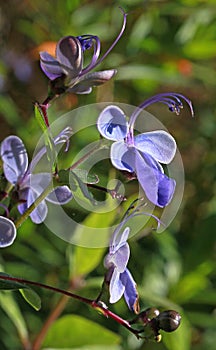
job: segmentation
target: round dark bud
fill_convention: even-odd
[[[153,318],[157,317],[160,313],[158,309],[153,307],[151,308],[149,308],[143,311],[138,315],[140,320],[145,324],[147,323]]]
[[[179,326],[180,325],[181,317],[179,313],[173,310],[167,310],[161,313],[157,316],[158,328],[165,331],[166,332],[172,332],[176,330]]]

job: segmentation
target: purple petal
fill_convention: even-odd
[[[174,139],[170,134],[163,130],[159,130],[161,131],[156,131],[148,132],[141,134],[137,135],[134,139],[134,143],[136,148],[145,153],[146,153],[150,154],[153,158],[159,162],[166,164],[170,163],[172,160],[176,152],[176,143]]]
[[[68,89],[67,88],[67,92],[69,92],[77,94],[87,94],[91,93],[92,89],[93,88],[85,85],[84,83],[84,85],[77,83],[79,84],[77,84],[72,87]]]
[[[162,171],[160,164],[156,162],[153,158],[146,154],[142,154],[137,151],[135,159],[136,161],[136,172],[138,180],[144,191],[148,199],[154,204],[160,207],[166,206],[171,200],[174,192],[175,186],[175,181],[167,177]]]
[[[168,205],[172,199],[175,190],[176,184],[176,183],[174,179],[170,178],[164,174],[160,174],[159,176],[158,195],[158,206],[163,207]]]
[[[39,205],[34,209],[30,215],[31,220],[36,224],[38,224],[42,223],[45,219],[47,215],[48,211],[47,204],[46,206],[45,200],[43,201],[41,201]],[[35,202],[39,195],[36,191],[35,193],[32,189],[30,189],[28,194],[27,203],[27,207],[29,208],[31,204]]]
[[[127,269],[122,273],[120,275],[120,279],[123,285],[125,286],[124,295],[125,300],[130,310],[131,310],[137,313],[138,309],[139,311],[138,299],[138,295],[136,287],[136,284],[129,270]]]
[[[22,187],[28,186],[29,187],[35,191],[33,192],[37,192],[38,196],[39,195],[47,188],[50,183],[52,179],[52,177],[50,173],[40,173],[36,174],[31,174],[29,178],[26,182],[26,184],[24,183],[23,182]]]
[[[113,235],[110,241],[110,253],[114,253],[122,246],[126,243],[130,232],[130,228],[128,227],[126,227],[122,233],[120,228],[120,231],[119,229],[115,230]],[[120,226],[121,228],[123,227],[121,226]]]
[[[68,186],[58,186],[60,187],[56,187],[55,190],[50,193],[46,198],[46,200],[52,203],[62,205],[60,204],[65,204],[69,202],[72,198],[73,196]]]
[[[40,52],[40,65],[42,70],[45,74],[50,80],[53,80],[63,75],[64,74],[66,74],[66,72],[60,64],[56,59],[46,52]]]
[[[4,248],[9,246],[12,245],[16,237],[16,228],[13,222],[7,218],[0,216],[0,248]]]
[[[79,86],[80,84],[83,86],[97,86],[105,83],[111,79],[117,72],[117,70],[113,70],[115,69],[111,70],[108,70],[96,72],[86,74],[82,76],[79,80]]]
[[[109,288],[110,296],[110,300],[109,298],[110,303],[114,303],[118,301],[122,296],[124,292],[125,288],[120,279],[120,274],[115,268],[114,270],[111,279]]]
[[[82,45],[81,44],[79,40],[75,37],[71,36],[69,36],[62,38],[58,43],[56,49],[56,55],[57,59],[63,68],[67,70],[67,75],[69,75],[71,79],[72,78],[77,77],[80,73],[82,69],[83,59]]]
[[[96,72],[83,75],[76,84],[67,90],[68,92],[72,92],[78,94],[88,94],[92,91],[92,87],[97,86],[98,86],[105,83],[109,80],[116,74],[116,70],[108,70],[106,71]]]
[[[133,147],[128,147],[126,143],[124,141],[120,141],[112,144],[111,147],[110,158],[113,165],[115,167],[118,169],[130,172],[133,172],[135,169],[135,155],[136,149]]]
[[[125,269],[127,265],[129,259],[130,253],[130,249],[128,244],[127,242],[117,250],[115,254],[113,254],[113,258],[112,260],[114,264],[119,272],[123,272]]]
[[[128,130],[128,124],[124,113],[119,107],[111,105],[107,107],[101,112],[97,122],[97,126],[99,131],[102,136],[110,140],[112,140],[117,141],[122,140],[126,137]]]
[[[13,184],[16,184],[26,172],[28,165],[28,156],[24,145],[21,139],[16,136],[9,136],[2,142],[1,147],[1,155],[3,162],[3,168],[5,176],[8,181]]]

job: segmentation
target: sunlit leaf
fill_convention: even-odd
[[[27,288],[29,289],[20,289],[20,292],[23,297],[27,302],[28,303],[36,310],[40,310],[41,306],[41,300],[37,293],[33,291],[34,290]]]
[[[99,324],[77,315],[68,315],[62,317],[55,322],[51,326],[48,331],[43,343],[43,347],[67,348],[81,347],[87,345],[106,345],[108,346],[117,344],[120,342],[120,338],[118,335],[103,327]]]

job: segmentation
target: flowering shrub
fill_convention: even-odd
[[[54,138],[49,120],[50,108],[55,99],[66,93],[83,94],[90,94],[93,87],[106,83],[117,74],[117,68],[96,72],[92,70],[104,61],[123,35],[126,24],[127,15],[123,12],[123,22],[120,32],[108,50],[100,57],[100,39],[95,35],[63,36],[56,45],[56,58],[45,51],[40,52],[40,67],[49,80],[49,88],[48,95],[42,103],[35,103],[35,115],[44,135],[44,144],[33,156],[30,163],[26,148],[22,140],[16,135],[8,136],[1,141],[2,178],[1,183],[0,248],[15,246],[19,239],[19,229],[29,217],[34,224],[45,224],[50,217],[62,237],[68,232],[67,244],[76,242],[78,247],[83,233],[87,248],[92,247],[87,223],[75,230],[71,230],[70,221],[63,223],[55,213],[52,206],[48,209],[49,203],[56,204],[59,210],[65,208],[69,213],[67,217],[72,218],[74,214],[71,210],[70,204],[78,195],[84,203],[91,204],[93,213],[98,211],[106,214],[106,246],[108,251],[103,259],[104,249],[99,259],[104,273],[102,285],[91,300],[72,291],[62,289],[25,278],[11,276],[4,271],[0,272],[0,289],[5,290],[19,290],[26,301],[37,310],[40,309],[40,298],[31,287],[35,286],[70,297],[78,302],[86,304],[125,328],[139,339],[150,340],[157,342],[161,340],[161,331],[168,333],[176,331],[182,321],[179,312],[171,309],[161,310],[151,306],[142,311],[144,301],[139,297],[139,280],[130,266],[131,259],[135,263],[137,257],[130,252],[130,239],[134,240],[135,231],[146,228],[151,232],[157,222],[158,226],[166,226],[161,218],[161,212],[171,205],[176,191],[177,179],[169,174],[169,166],[175,158],[177,150],[176,140],[167,130],[159,129],[139,132],[137,124],[138,116],[144,125],[146,120],[142,116],[143,111],[152,104],[161,103],[168,107],[168,113],[173,112],[178,115],[183,107],[183,102],[189,106],[192,116],[193,110],[190,100],[182,94],[172,92],[162,93],[149,98],[139,105],[130,115],[114,103],[109,103],[102,110],[98,107],[94,128],[96,144],[74,161],[71,154],[73,147],[73,127],[66,125]],[[124,174],[125,195],[121,195],[119,182],[111,190],[103,183],[104,177],[108,180],[110,168],[112,173],[116,168],[120,173],[119,178]],[[87,162],[98,161],[97,152],[105,150],[110,162],[104,161],[103,174],[92,174]],[[43,345],[50,347],[48,330],[49,323],[33,344],[23,342],[23,349],[41,349]],[[129,311],[129,319],[133,314],[133,320],[128,320],[111,311],[112,305],[121,300],[123,296]],[[135,189],[132,196],[129,188],[132,180],[137,180],[136,185],[141,186],[141,194]],[[106,194],[106,199],[99,204],[94,191]],[[64,154],[58,155],[58,145],[66,145]],[[42,159],[46,162],[50,171],[46,167],[41,169]],[[133,229],[137,224],[136,219],[142,220],[142,225]],[[96,236],[94,241],[100,247],[100,237]],[[79,266],[81,276],[91,271],[82,272],[82,266]],[[86,63],[87,50],[90,56],[90,62]],[[67,166],[62,166],[64,158],[67,158]],[[111,203],[112,210],[107,209],[107,202]],[[87,261],[90,266],[95,257]],[[54,315],[50,325],[58,315]],[[77,281],[77,290],[80,287]]]

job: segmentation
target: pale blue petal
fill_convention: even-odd
[[[61,39],[57,44],[56,49],[56,57],[59,62],[63,68],[67,71],[67,75],[71,78],[79,77],[78,76],[82,70],[83,58],[82,46],[80,42],[76,37],[70,36],[66,36]]]
[[[42,70],[45,74],[50,80],[53,80],[63,75],[64,74],[66,74],[66,72],[60,64],[56,59],[46,52],[40,52],[40,65]]]
[[[2,142],[1,147],[1,157],[3,161],[3,166],[4,174],[6,178],[10,183],[15,184],[18,182],[25,173],[27,169],[28,165],[28,157],[27,152],[24,145],[22,141],[19,137],[15,136],[9,136]]]
[[[134,143],[136,148],[145,153],[147,153],[159,162],[166,164],[170,163],[174,157],[176,152],[176,144],[175,140],[170,134],[163,130],[159,130],[161,131],[156,131],[148,132],[141,134],[137,135],[134,139]]]
[[[117,141],[122,140],[126,137],[128,130],[128,124],[124,113],[119,107],[113,105],[106,107],[100,114],[97,122],[97,126],[99,131],[102,136],[110,140]]]
[[[122,233],[121,230],[116,230],[113,235],[113,236],[110,241],[110,252],[114,253],[115,252],[122,246],[126,243],[130,232],[130,228],[128,227],[126,227]]]
[[[120,279],[123,285],[125,286],[124,295],[125,300],[130,310],[135,311],[136,313],[138,305],[138,295],[136,287],[136,284],[129,270],[127,269],[122,273],[120,275]]]
[[[68,203],[72,198],[73,196],[68,186],[64,185],[66,186],[59,186],[55,188],[55,190],[50,193],[46,198],[46,200],[52,203],[61,205],[64,204]]]
[[[39,205],[34,209],[30,215],[31,220],[36,224],[38,224],[42,223],[45,219],[47,215],[48,211],[47,205],[46,204],[44,199],[43,201],[41,201]],[[32,203],[34,203],[37,198],[38,198],[39,194],[31,189],[30,189],[28,194],[27,203],[27,205],[28,209]]]
[[[112,144],[111,147],[110,158],[113,165],[117,169],[126,171],[131,172],[135,171],[135,154],[136,150],[132,147],[128,147],[126,143],[124,141],[120,141]]]
[[[52,177],[50,173],[39,173],[35,174],[31,174],[30,177],[30,178],[27,183],[27,186],[30,186],[31,188],[32,189],[40,195],[49,185],[51,183]]]
[[[124,292],[125,288],[125,287],[122,283],[120,279],[120,274],[115,268],[114,270],[111,278],[109,290],[110,292],[110,300],[109,298],[110,303],[116,303],[122,296]]]
[[[113,263],[116,267],[116,268],[119,272],[123,272],[125,269],[127,265],[129,259],[130,253],[130,249],[128,244],[127,242],[119,248],[116,252],[117,253],[113,254],[113,260],[112,258]]]
[[[7,218],[0,216],[0,248],[4,248],[9,246],[12,245],[16,237],[16,233],[17,231],[15,226],[13,222]]]

